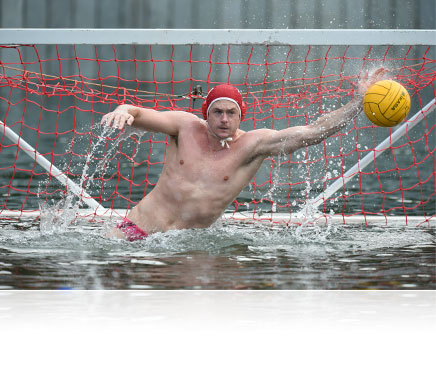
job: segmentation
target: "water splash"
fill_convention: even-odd
[[[277,161],[276,161],[272,163],[276,166],[275,167],[272,172],[271,181],[271,185],[270,187],[263,197],[264,198],[271,199],[272,201],[272,207],[271,211],[276,212],[277,207],[277,203],[274,199],[278,196],[277,191],[279,187],[280,173],[280,168],[281,164],[284,159],[286,154],[283,152],[284,153],[280,153],[277,157]]]
[[[115,140],[112,141],[110,146],[106,153],[104,153],[103,159],[97,165],[95,169],[88,179],[89,181],[87,188],[92,184],[96,175],[100,174],[107,164],[112,155],[118,150],[119,144],[135,134],[140,138],[147,133],[146,131],[137,129],[130,126],[125,126],[122,132],[118,134]],[[117,129],[108,126],[104,126],[101,134],[97,136],[98,138],[97,142],[93,146],[87,157],[88,166],[93,154],[98,152],[100,145],[106,141],[110,135],[117,131]],[[132,157],[132,163],[138,152],[138,145]],[[85,177],[83,173],[82,178],[83,180]],[[102,149],[100,154],[102,154],[103,150]]]
[[[314,187],[319,189],[320,183],[325,182],[327,176],[324,177],[311,183],[309,175],[310,171],[310,167],[312,162],[307,159],[302,161],[307,167],[305,182],[305,186],[301,193],[301,198],[305,200],[298,210],[292,216],[292,222],[298,221],[299,225],[295,229],[291,229],[290,233],[298,240],[303,241],[324,241],[333,233],[337,231],[337,225],[334,225],[331,221],[335,211],[330,210],[329,214],[325,214],[319,211],[317,206],[314,203],[316,196],[310,194]],[[321,218],[323,220],[322,224],[318,223]],[[293,205],[297,204],[294,200]]]
[[[79,203],[75,199],[75,195],[68,191],[65,196],[65,197],[51,205],[47,203],[40,204],[40,231],[42,235],[64,232],[74,221],[79,208]]]
[[[137,135],[140,137],[147,132],[127,126],[121,133],[113,127],[96,125],[97,129],[90,134],[97,139],[91,146],[84,159],[75,165],[82,167],[79,183],[80,188],[87,192],[92,188],[96,175],[102,172],[112,156],[118,148],[120,143],[124,141],[132,135]],[[49,234],[66,232],[71,225],[76,221],[78,212],[83,203],[82,198],[71,191],[68,187],[62,189],[62,196],[60,200],[56,202],[40,202],[39,206],[40,210],[40,231],[42,235]],[[90,171],[92,159],[95,155],[99,155],[104,158],[96,164],[94,169]],[[101,144],[105,144],[114,133],[117,133],[117,138],[109,140],[111,144],[107,152]],[[76,144],[73,140],[65,152],[73,152],[73,145],[78,144],[76,139]],[[49,180],[39,183],[39,189],[47,185]],[[132,162],[138,151],[137,147],[132,160]],[[63,165],[67,168],[67,163]],[[37,193],[42,194],[42,190]],[[101,131],[99,134],[95,132]]]

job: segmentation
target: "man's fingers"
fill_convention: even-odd
[[[133,116],[129,114],[125,114],[114,112],[106,114],[103,118],[102,117],[101,123],[107,126],[117,128],[120,130],[122,130],[126,124],[130,126],[133,124],[134,118]]]
[[[373,84],[378,81],[382,79],[389,70],[388,70],[383,67],[381,67],[376,70],[368,77],[369,74],[367,70],[361,80],[361,84],[366,86],[367,87],[371,86]]]
[[[376,70],[370,75],[369,74],[368,70],[366,70],[362,77],[359,81],[358,88],[358,93],[363,96],[366,92],[369,87],[378,81],[380,81],[385,75],[389,70],[388,70],[383,67],[381,67]]]
[[[111,126],[112,121],[113,117],[111,113],[104,115],[101,121],[101,124],[108,125],[106,126]]]
[[[121,130],[123,128],[124,124],[124,120],[123,120],[121,115],[116,115],[114,119],[114,121],[113,126]]]
[[[375,71],[371,77],[371,82],[373,83],[378,81],[383,78],[383,76],[389,71],[383,67],[380,67]]]

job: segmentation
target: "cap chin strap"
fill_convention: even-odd
[[[225,147],[229,149],[230,147],[228,143],[230,141],[232,141],[232,137],[227,137],[229,138],[221,139],[220,138],[220,142],[222,147],[227,146]]]

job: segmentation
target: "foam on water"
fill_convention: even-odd
[[[326,250],[373,249],[385,249],[401,247],[406,247],[410,249],[434,245],[434,231],[412,227],[389,227],[369,226],[365,227],[337,225],[328,233],[318,233],[318,227],[321,231],[323,227],[307,226],[303,228],[258,224],[243,224],[235,222],[224,222],[222,226],[203,229],[173,230],[162,233],[156,233],[143,240],[133,242],[129,242],[115,238],[105,238],[104,233],[106,227],[102,225],[96,225],[91,228],[82,224],[70,225],[64,232],[40,232],[36,226],[25,231],[18,229],[14,226],[2,227],[3,232],[0,237],[0,241],[5,249],[13,248],[17,253],[40,252],[48,251],[58,253],[80,250],[94,252],[98,250],[104,251],[111,255],[151,256],[164,255],[192,251],[206,251],[212,253],[219,252],[224,248],[236,245],[243,245],[265,251],[270,250],[284,249],[293,250],[301,248],[307,251],[310,247]],[[20,224],[25,226],[25,221]]]

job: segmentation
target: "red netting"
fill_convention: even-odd
[[[69,178],[79,184],[99,203],[108,208],[129,209],[151,190],[157,181],[164,162],[169,139],[162,134],[136,133],[122,141],[123,134],[114,133],[102,138],[101,116],[125,103],[162,110],[185,110],[199,115],[203,96],[217,83],[228,82],[236,85],[242,92],[249,108],[240,129],[272,128],[277,130],[296,125],[306,125],[321,115],[342,106],[353,96],[355,83],[362,71],[384,65],[391,70],[390,78],[398,81],[406,87],[413,99],[409,118],[436,98],[434,47],[414,46],[407,47],[315,46],[301,47],[263,46],[77,46],[0,46],[0,120]],[[275,213],[295,214],[309,200],[325,192],[333,182],[344,177],[347,170],[369,153],[375,157],[377,145],[397,130],[372,126],[363,113],[343,130],[315,147],[306,148],[288,156],[268,158],[255,177],[228,209],[236,218],[240,212],[252,217],[269,219]],[[434,217],[436,184],[435,169],[435,113],[428,113],[434,105],[434,100],[422,120],[366,167],[357,170],[356,176],[333,195],[324,197],[319,209],[326,214],[333,212],[346,218],[353,215],[412,216]],[[32,214],[47,203],[65,196],[68,188],[37,163],[33,152],[31,158],[0,130],[0,217],[10,217],[9,211],[18,211],[17,216]]]

